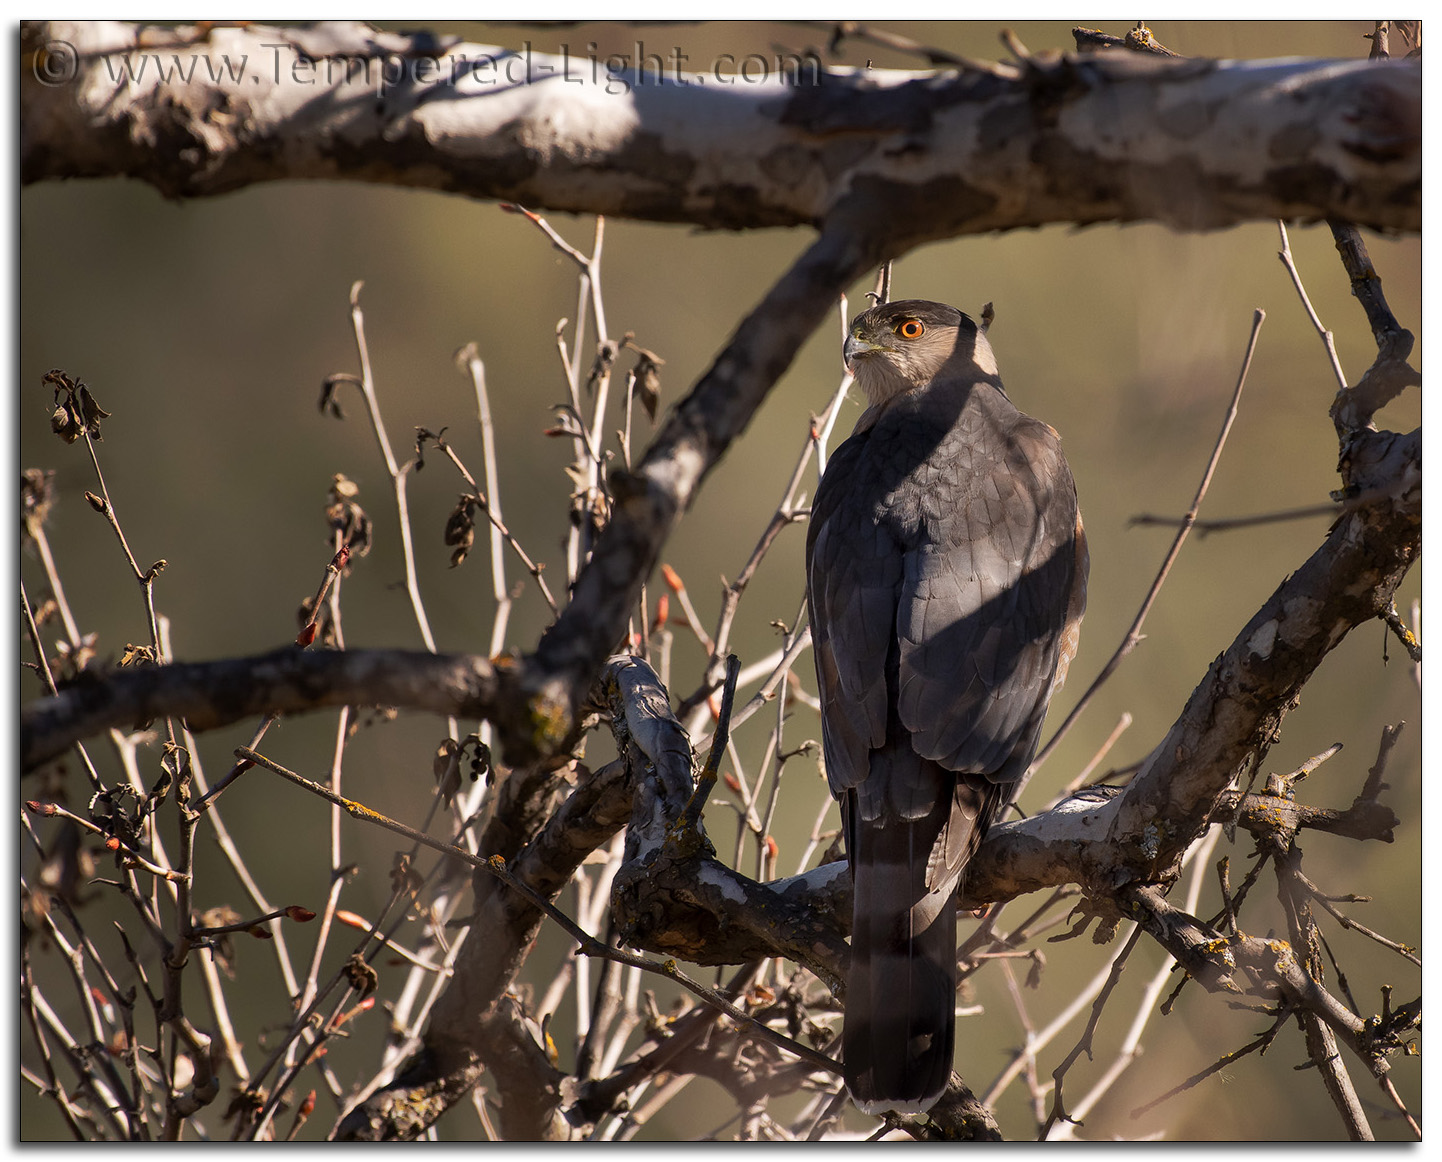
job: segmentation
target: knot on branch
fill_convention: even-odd
[[[1351,432],[1343,437],[1338,467],[1344,486],[1339,499],[1366,495],[1389,499],[1402,512],[1420,521],[1421,505],[1421,428],[1405,434],[1367,429]]]
[[[634,790],[623,864],[613,883],[612,907],[621,943],[705,965],[737,963],[781,954],[809,968],[839,991],[846,950],[842,914],[849,916],[849,902],[838,899],[846,878],[843,865],[828,865],[792,879],[765,884],[739,874],[716,859],[701,818],[716,762],[725,747],[723,730],[729,717],[729,699],[723,704],[721,725],[701,779],[693,786],[694,761],[686,733],[672,713],[667,695],[653,669],[639,657],[613,657],[602,679],[614,735]]]
[[[1364,1021],[1358,1040],[1359,1052],[1374,1074],[1380,1076],[1389,1069],[1387,1058],[1400,1051],[1408,1055],[1416,1055],[1418,1051],[1413,1035],[1421,1029],[1422,1011],[1422,997],[1393,1009],[1390,1005],[1391,988],[1383,987],[1383,1010],[1380,1015],[1369,1017]]]

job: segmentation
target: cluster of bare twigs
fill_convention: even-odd
[[[386,817],[346,791],[364,757],[352,744],[390,715],[356,700],[338,708],[327,769],[294,771],[266,712],[212,780],[189,718],[173,712],[105,736],[114,759],[95,762],[82,742],[26,789],[21,952],[22,1076],[78,1140],[264,1139],[438,1136],[441,1115],[469,1105],[444,1128],[453,1137],[627,1140],[657,1123],[694,1137],[792,1140],[900,1131],[919,1137],[998,1137],[997,1103],[1020,1093],[1038,1138],[1071,1138],[1127,1071],[1184,989],[1259,1012],[1272,1023],[1263,1034],[1137,1110],[1137,1115],[1274,1041],[1292,1020],[1351,1137],[1371,1134],[1342,1049],[1417,1129],[1388,1076],[1391,1058],[1414,1048],[1421,1003],[1353,998],[1323,926],[1359,932],[1415,966],[1417,951],[1368,929],[1303,870],[1298,835],[1307,828],[1360,841],[1387,840],[1397,820],[1382,800],[1386,759],[1400,727],[1389,727],[1354,804],[1336,811],[1301,804],[1295,789],[1333,750],[1290,774],[1234,787],[1159,843],[1124,825],[1089,848],[1076,821],[1114,810],[1180,747],[1089,785],[1130,719],[1124,717],[1048,811],[997,830],[968,889],[981,915],[959,950],[963,980],[997,974],[1025,1038],[992,1080],[971,1090],[960,1078],[929,1117],[865,1122],[848,1109],[835,1067],[850,894],[803,709],[812,709],[803,605],[753,614],[775,624],[779,643],[762,657],[736,659],[732,633],[757,566],[790,525],[802,523],[850,381],[844,377],[805,432],[778,504],[706,626],[680,573],[663,562],[660,592],[641,590],[623,646],[589,696],[585,733],[571,750],[508,766],[492,753],[492,724],[450,713],[432,760],[435,783],[417,826]],[[467,467],[464,438],[422,428],[410,459],[399,460],[384,422],[356,284],[350,302],[358,369],[327,380],[321,409],[339,417],[342,390],[359,390],[392,491],[384,521],[367,514],[350,479],[337,473],[323,507],[331,539],[300,613],[297,651],[344,651],[344,583],[378,536],[397,537],[418,640],[437,653],[415,564],[419,553],[446,552],[457,566],[484,544],[495,608],[486,656],[505,669],[514,602],[531,598],[559,616],[630,478],[636,404],[655,418],[662,357],[608,328],[602,284],[603,220],[587,254],[532,211],[511,205],[577,268],[577,309],[555,332],[566,397],[550,433],[570,442],[563,592],[504,519],[485,367],[475,345],[456,357],[474,395],[481,471]],[[222,800],[275,775],[328,805],[328,881],[304,902],[282,904],[227,825]],[[94,642],[68,603],[46,530],[51,480],[34,469],[22,481],[23,530],[44,580],[44,595],[20,594],[34,670],[46,693],[98,680]],[[1419,378],[1406,364],[1412,341],[1370,283],[1361,295],[1379,348],[1378,366],[1353,389],[1342,381],[1334,410],[1347,466],[1338,517],[1396,498],[1370,475],[1379,456],[1363,436],[1377,407]],[[155,599],[163,559],[143,568],[128,544],[95,447],[106,414],[85,385],[53,372],[56,434],[87,449],[97,485],[85,498],[115,534],[142,601],[143,644],[127,646],[121,668],[170,665],[169,625]],[[346,818],[399,836],[387,897],[364,915],[343,906],[357,845]],[[464,486],[441,535],[414,534],[408,484],[438,451]],[[1200,508],[1236,406],[1236,394],[1194,500],[1128,633],[1058,736],[1129,653]],[[1104,959],[1080,986],[1046,976],[1046,943],[1077,937],[1092,924]],[[1025,841],[1045,846],[1049,827],[1063,828],[1045,891],[1023,900],[1005,858]],[[238,937],[262,939],[284,994],[281,1006],[256,1014],[253,964],[236,971]],[[799,852],[777,842],[782,789],[801,780],[818,809]],[[1288,925],[1285,938],[1248,935],[1243,912],[1269,869]],[[698,1077],[718,1082],[735,1104],[703,1126],[680,1097]],[[1074,994],[1051,1020],[1036,1020],[1028,993],[1044,984]],[[1167,955],[1142,982],[1123,977],[1145,935]],[[1360,285],[1367,267],[1359,236],[1335,226],[1345,261]],[[695,638],[704,660],[692,671],[674,664],[677,636]],[[1081,1081],[1103,1024],[1127,1028]],[[1257,844],[1252,856],[1214,856],[1239,830]],[[1217,876],[1223,906],[1202,920],[1202,888]],[[1388,622],[1416,662],[1421,648],[1394,609]],[[277,683],[298,681],[291,651],[275,660]],[[235,888],[197,853],[213,843]],[[707,827],[735,830],[723,859]],[[1245,747],[1255,781],[1266,744]],[[1235,886],[1230,865],[1251,861]]]
[[[573,903],[570,916],[505,869],[529,834],[526,797],[554,780],[493,767],[488,723],[465,735],[453,716],[435,757],[436,788],[420,829],[387,819],[343,795],[346,749],[367,713],[350,705],[338,712],[332,764],[321,781],[307,780],[269,757],[265,742],[276,717],[266,714],[218,780],[207,779],[195,739],[177,717],[110,735],[124,779],[107,785],[83,743],[74,748],[91,796],[84,812],[63,805],[75,789],[55,777],[23,817],[33,851],[25,877],[24,1005],[37,1053],[29,1080],[53,1102],[76,1138],[295,1137],[316,1106],[316,1087],[341,1105],[379,1085],[418,1041],[470,930],[458,916],[465,882],[452,874],[458,858],[524,895],[574,938],[524,1019],[549,1046],[545,1027],[567,1002],[574,1005],[577,1077],[592,1084],[582,1104],[594,1109],[594,1137],[630,1137],[698,1071],[727,1077],[734,1054],[758,1055],[746,1084],[764,1094],[775,1069],[795,1071],[795,1055],[751,1042],[756,1024],[795,1022],[801,993],[769,964],[753,964],[724,994],[609,943],[611,885],[621,864],[623,836],[617,828],[597,850],[579,848],[573,875],[561,878]],[[636,402],[654,419],[662,360],[627,336],[610,339],[601,291],[602,220],[589,256],[566,243],[543,218],[518,207],[505,207],[528,217],[579,269],[578,322],[557,326],[557,347],[569,398],[550,432],[573,440],[566,582],[572,584],[609,512],[608,463],[616,454],[628,466]],[[398,460],[380,410],[357,283],[350,300],[359,371],[327,379],[321,410],[342,419],[341,390],[358,389],[388,477],[415,628],[428,649],[436,649],[418,579],[407,485],[432,449],[442,453],[466,484],[443,538],[458,565],[474,545],[478,517],[486,523],[495,611],[489,653],[502,655],[513,601],[507,561],[518,560],[553,614],[558,605],[543,572],[504,523],[484,366],[474,345],[456,358],[474,388],[483,467],[479,481],[443,432],[419,431],[412,459]],[[227,831],[219,797],[255,767],[284,775],[331,803],[331,888],[318,908],[275,907]],[[711,633],[702,627],[683,580],[667,565],[665,592],[637,610],[629,647],[668,678],[672,636],[693,633],[708,652],[703,674],[684,703],[696,734],[717,723],[732,626],[748,581],[779,532],[804,516],[804,470],[830,433],[846,385],[843,381],[818,427],[802,435],[800,456],[778,510],[725,597],[723,614]],[[726,803],[739,819],[733,862],[749,857],[758,878],[775,878],[779,851],[771,833],[784,764],[816,749],[809,740],[788,752],[782,734],[793,701],[816,705],[789,670],[809,639],[798,615],[779,649],[732,675],[732,686],[756,693],[727,720],[738,727],[767,704],[777,711],[757,766],[724,738]],[[36,603],[21,589],[36,671],[48,691],[83,674],[95,653],[67,601],[44,526],[53,498],[48,474],[35,470],[24,477],[24,528],[44,571],[47,596]],[[349,479],[337,473],[324,508],[333,541],[317,591],[300,606],[299,648],[344,649],[342,584],[380,534]],[[155,612],[154,583],[165,561],[143,570],[130,552],[95,447],[105,414],[86,386],[57,371],[47,378],[57,395],[57,434],[85,443],[100,490],[86,496],[115,532],[143,593],[149,644],[128,648],[121,666],[168,663],[167,620]],[[240,932],[269,942],[293,1011],[258,1061],[232,1023],[231,939]],[[341,907],[346,877],[344,814],[390,828],[413,845],[396,855],[391,898],[368,919]],[[336,1074],[327,1055],[381,996],[391,1021],[386,1048],[368,1084]],[[247,901],[206,906],[218,889],[199,890],[194,848],[199,832],[217,840]],[[113,893],[140,917],[121,929],[123,962],[93,939],[100,901]],[[670,1013],[642,983],[647,970],[689,985],[717,1007]],[[622,352],[633,354],[614,453],[606,427],[612,372]],[[82,1028],[72,1029],[48,997],[60,970],[84,999]],[[592,772],[574,758],[563,774],[583,795],[615,780],[616,763]],[[318,935],[307,965],[291,951],[284,924],[317,921]],[[193,1022],[182,999],[182,981],[199,973],[209,1018]],[[158,825],[168,798],[181,819],[181,843],[172,849]],[[378,995],[380,955],[400,958],[406,975]],[[798,871],[829,837],[819,816]],[[424,924],[413,948],[402,942],[403,927],[419,914]],[[483,1087],[474,1098],[483,1126],[495,1130]],[[157,781],[146,748],[159,740],[164,755]],[[48,656],[42,632],[59,622],[56,656]],[[116,879],[95,878],[106,853],[114,854]],[[426,849],[446,854],[422,871]],[[586,365],[588,324],[596,353]],[[306,1073],[315,1087],[296,1100]],[[812,1050],[812,1070],[830,1064]]]

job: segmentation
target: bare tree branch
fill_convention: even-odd
[[[731,85],[705,63],[680,60],[640,76],[579,57],[550,56],[339,22],[297,30],[258,26],[163,29],[119,22],[28,23],[22,30],[21,172],[24,182],[76,176],[132,176],[174,197],[211,195],[278,178],[349,178],[445,190],[543,208],[731,228],[822,223],[846,215],[848,203],[880,197],[909,211],[893,217],[918,240],[1053,222],[1158,220],[1183,229],[1216,228],[1251,218],[1337,218],[1380,229],[1418,230],[1421,222],[1421,69],[1408,61],[1223,63],[1120,52],[963,67],[936,73],[828,69],[812,54],[777,59],[794,80]]]
[[[1408,387],[1421,385],[1421,375],[1407,363],[1415,341],[1413,334],[1398,323],[1383,295],[1381,282],[1356,224],[1332,221],[1330,226],[1355,296],[1363,308],[1378,348],[1377,359],[1353,387],[1340,389],[1333,403],[1332,414],[1339,435],[1371,426],[1374,414]]]
[[[21,768],[27,771],[61,754],[74,741],[110,727],[137,729],[163,715],[182,716],[193,731],[209,730],[250,717],[279,712],[292,713],[343,705],[385,705],[462,717],[483,717],[494,704],[498,682],[495,670],[486,659],[470,655],[435,655],[407,650],[308,651],[292,646],[254,657],[211,662],[145,666],[118,671],[102,680],[90,672],[52,697],[34,702],[21,709]]]

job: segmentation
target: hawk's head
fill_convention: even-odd
[[[989,343],[970,317],[951,306],[926,300],[910,299],[881,304],[863,313],[852,322],[843,349],[845,363],[873,405],[881,404],[895,395],[943,378],[958,378],[970,383],[983,378],[994,381],[998,370]]]

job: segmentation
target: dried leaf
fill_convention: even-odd
[[[639,394],[641,402],[653,424],[656,419],[661,391],[661,385],[659,371],[659,362],[649,357],[643,357],[638,362],[635,369],[635,390]]]
[[[414,867],[408,853],[397,852],[391,870],[391,879],[393,890],[400,894],[405,894],[415,898],[424,885],[424,878]]]
[[[73,443],[83,434],[88,434],[93,440],[101,441],[100,421],[111,416],[98,403],[83,382],[74,380],[64,371],[55,368],[42,377],[42,383],[52,388],[55,394],[55,409],[51,417],[52,429],[68,443]]]
[[[433,773],[437,782],[438,792],[446,806],[450,807],[460,786],[459,760],[462,748],[454,739],[446,738],[437,746],[433,761]]]
[[[51,418],[52,430],[59,435],[68,443],[73,443],[78,439],[81,432],[80,426],[74,422],[69,408],[64,406],[57,406],[53,412]]]
[[[468,736],[467,742],[473,744],[473,753],[470,765],[470,778],[472,782],[478,781],[492,771],[493,765],[491,750],[476,734]]]
[[[328,492],[325,516],[332,531],[340,533],[344,547],[353,555],[364,556],[368,554],[373,542],[373,525],[370,517],[356,501],[360,487],[342,474],[335,474]]]
[[[152,664],[156,661],[154,651],[150,646],[126,643],[117,665],[122,668],[135,665]]]
[[[330,376],[324,381],[319,406],[320,412],[342,421],[347,417],[339,402],[337,388],[342,384],[348,383],[359,386],[361,382],[355,375],[339,373]]]
[[[459,498],[456,506],[448,518],[444,532],[444,544],[455,547],[451,557],[451,567],[455,567],[463,561],[473,546],[475,538],[475,510],[481,499],[471,494],[463,494]]]
[[[351,988],[361,993],[362,997],[369,996],[378,987],[378,975],[374,968],[365,962],[360,953],[354,953],[345,965],[344,973]]]
[[[83,383],[78,386],[78,395],[82,420],[87,430],[94,439],[100,440],[99,421],[110,417],[111,413],[101,408],[87,387]]]

